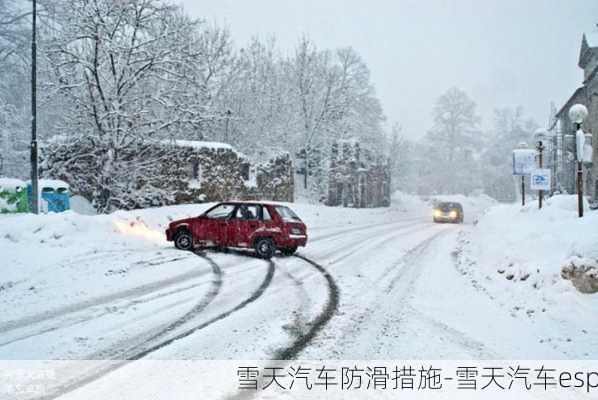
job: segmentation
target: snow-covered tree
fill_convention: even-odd
[[[118,208],[125,194],[135,192],[133,175],[143,174],[143,166],[153,162],[144,158],[142,153],[137,160],[122,159],[120,149],[141,144],[145,141],[167,137],[173,133],[197,128],[202,120],[201,109],[194,108],[191,100],[198,89],[194,79],[188,79],[185,72],[198,54],[194,53],[194,34],[198,23],[183,15],[179,8],[156,0],[105,0],[90,2],[82,2],[75,0],[59,0],[54,3],[56,33],[48,45],[47,54],[56,76],[47,89],[64,97],[70,106],[66,113],[66,120],[61,133],[90,141],[96,149],[97,167],[90,176],[96,188],[93,200],[100,211]],[[88,154],[75,154],[73,160]]]
[[[13,0],[0,0],[0,72],[0,134],[0,175],[16,177],[25,179],[29,175],[28,162],[28,133],[30,125],[30,104],[29,99],[30,87],[29,72],[30,32],[28,24],[30,20],[30,13],[26,10],[22,9],[21,4]]]
[[[171,138],[225,140],[253,158],[264,160],[283,150],[295,158],[296,165],[305,162],[303,183],[318,200],[326,193],[331,143],[339,139],[357,138],[363,146],[383,152],[386,141],[382,127],[384,116],[365,63],[352,48],[320,49],[309,39],[302,39],[291,56],[277,50],[275,37],[264,41],[253,39],[243,48],[236,47],[227,28],[191,19],[177,6],[167,0],[38,0],[38,134],[42,142],[57,136],[82,143],[67,161],[54,167],[62,171],[43,170],[48,174],[63,174],[83,159],[94,158],[95,164],[89,170],[88,185],[94,188],[92,199],[100,211],[108,211],[132,203],[130,198],[154,189],[143,187],[142,177],[157,171],[148,167],[156,161],[142,151],[150,143]],[[29,10],[19,8],[18,0],[0,0],[0,66],[4,72],[0,85],[0,97],[3,146],[27,147],[29,127],[29,77],[30,25]],[[131,147],[139,149],[139,153],[132,157]],[[3,152],[15,153],[14,149],[3,148]]]
[[[513,108],[508,107],[495,109],[494,127],[487,135],[487,144],[483,155],[484,181],[484,190],[487,195],[502,201],[515,201],[516,193],[512,173],[512,151],[522,142],[529,142],[538,126],[534,121],[526,117],[523,108],[520,106]]]
[[[430,187],[441,193],[469,193],[480,185],[479,178],[478,161],[481,142],[481,132],[479,128],[480,119],[476,112],[476,104],[466,93],[457,88],[452,88],[438,98],[433,110],[432,115],[434,124],[423,140],[425,155],[430,168],[430,174],[423,177]]]

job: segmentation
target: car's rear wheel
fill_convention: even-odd
[[[281,253],[286,256],[290,256],[294,254],[297,250],[297,247],[292,247],[290,248],[285,248],[281,249]]]
[[[193,239],[191,234],[187,231],[181,231],[176,234],[174,241],[176,249],[187,250],[192,250],[193,246]]]
[[[273,256],[275,249],[274,244],[271,239],[267,238],[261,238],[257,239],[254,245],[255,250],[258,256],[265,259],[269,259]]]

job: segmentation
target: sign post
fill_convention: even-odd
[[[525,206],[525,176],[530,175],[531,171],[535,168],[535,159],[536,151],[532,149],[527,149],[521,148],[513,150],[513,175],[517,176],[521,176],[521,187],[522,205]]]

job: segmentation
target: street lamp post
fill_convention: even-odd
[[[539,140],[536,145],[536,149],[538,152],[538,164],[540,169],[542,169],[543,165],[543,152],[545,148],[543,144],[542,140]],[[538,204],[540,210],[542,208],[543,196],[543,191],[539,189],[538,198]]]
[[[31,144],[30,148],[31,174],[31,186],[32,192],[31,203],[32,211],[35,215],[39,213],[38,182],[38,150],[36,126],[37,125],[36,116],[36,10],[36,0],[32,0],[32,33],[31,56]]]
[[[578,214],[580,218],[583,217],[584,210],[583,207],[583,171],[582,167],[585,141],[585,134],[582,129],[582,124],[588,114],[587,108],[581,104],[574,104],[569,111],[569,117],[575,125],[576,133],[575,132],[576,141],[577,175],[578,210]]]

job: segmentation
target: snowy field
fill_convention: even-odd
[[[515,205],[498,205],[486,197],[468,198],[457,196],[423,200],[397,193],[390,209],[345,209],[303,204],[290,205],[306,222],[310,238],[307,247],[299,250],[299,257],[276,257],[270,262],[243,253],[181,252],[165,241],[163,230],[171,220],[200,214],[209,204],[167,207],[95,216],[80,215],[73,212],[38,216],[26,215],[0,216],[0,250],[5,264],[0,282],[0,360],[97,360],[92,371],[78,367],[63,376],[58,389],[70,398],[126,398],[135,385],[128,383],[127,367],[115,368],[120,360],[212,360],[331,359],[336,360],[395,359],[486,360],[521,359],[598,359],[598,298],[577,292],[569,282],[560,279],[560,267],[572,256],[598,257],[596,248],[598,213],[591,212],[582,220],[577,219],[571,197],[548,200],[543,210]],[[431,223],[431,202],[450,199],[463,202],[467,221],[462,225]],[[159,383],[160,376],[145,377]],[[110,391],[116,378],[118,391]],[[128,371],[139,375],[143,368]]]

